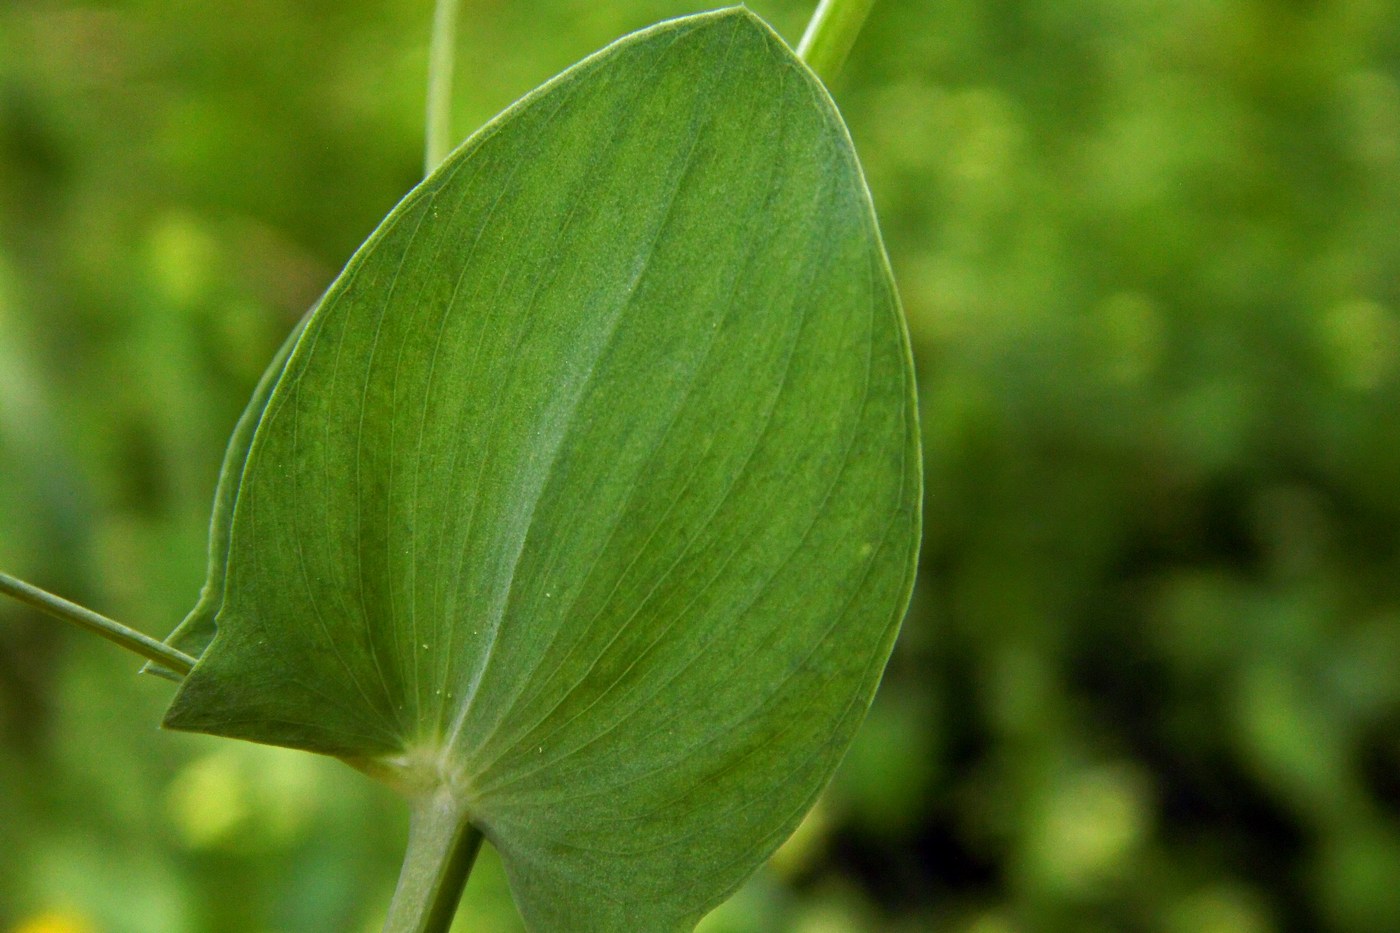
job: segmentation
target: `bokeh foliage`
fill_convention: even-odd
[[[928,485],[923,579],[876,708],[831,790],[791,844],[704,928],[709,931],[1151,931],[1400,931],[1400,176],[1400,7],[1385,0],[1021,0],[881,0],[835,93],[867,167],[910,320],[920,367]],[[224,439],[275,344],[419,173],[428,2],[9,1],[0,6],[0,565],[151,632],[163,633],[192,603],[201,577],[208,504]],[[172,690],[113,651],[7,605],[0,618],[0,931],[373,931],[392,888],[404,818],[397,801],[332,761],[154,729]],[[620,34],[702,3],[465,2],[457,122],[464,133],[540,81]],[[486,857],[470,885],[464,917],[472,931],[518,930],[497,864]],[[794,41],[812,4],[774,0],[751,5]]]

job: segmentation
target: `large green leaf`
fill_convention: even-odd
[[[790,832],[829,777],[869,704],[909,596],[917,546],[920,482],[912,370],[906,336],[867,192],[843,124],[820,84],[764,24],[741,10],[676,20],[624,39],[530,95],[468,142],[400,204],[350,263],[308,323],[259,422],[237,494],[217,634],[172,705],[166,724],[368,761],[414,793],[447,786],[502,855],[529,927],[542,931],[683,930],[734,888]]]

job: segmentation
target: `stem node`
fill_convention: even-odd
[[[440,788],[412,801],[408,846],[383,933],[448,933],[483,838],[482,833],[470,824],[462,806],[450,789]]]

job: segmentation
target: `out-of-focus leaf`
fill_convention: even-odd
[[[197,603],[166,640],[167,644],[194,657],[200,656],[213,639],[216,628],[215,619],[223,600],[232,522],[240,482],[256,429],[295,344],[315,310],[314,305],[289,334],[260,378],[248,403],[236,424],[225,452],[216,488],[210,526],[206,579]],[[179,682],[180,675],[159,665],[148,663],[141,670]]]

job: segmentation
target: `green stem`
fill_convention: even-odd
[[[382,933],[448,933],[484,836],[471,825],[456,798],[446,788],[412,797],[407,851]],[[460,0],[436,0],[429,56],[425,144],[425,176],[430,175],[447,157],[455,142],[451,128],[453,79]],[[353,766],[381,779],[377,769],[360,761],[348,760]]]
[[[798,46],[797,55],[828,85],[840,71],[873,5],[876,0],[821,0]]]
[[[469,875],[482,841],[482,835],[467,819],[460,804],[449,790],[441,789],[413,800],[407,850],[383,933],[448,933]]]
[[[451,125],[453,78],[456,42],[456,24],[461,0],[437,0],[433,21],[428,72],[425,161],[425,175],[430,174],[446,158],[454,143]]]
[[[0,573],[0,592],[51,616],[66,621],[109,640],[147,659],[183,675],[188,674],[195,664],[194,658],[104,616],[6,574]]]

